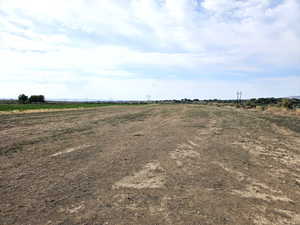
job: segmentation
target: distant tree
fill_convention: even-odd
[[[18,97],[18,102],[22,104],[23,104],[27,103],[28,99],[28,98],[29,97],[24,94],[20,94]]]
[[[251,99],[245,102],[245,107],[248,108],[255,108],[256,107],[255,100],[254,101]]]
[[[289,109],[293,109],[293,101],[290,99],[285,99],[287,98],[281,100],[283,101],[281,103],[282,107]]]
[[[45,99],[43,95],[32,95],[31,97],[30,95],[29,102],[32,103],[44,103],[45,101]]]

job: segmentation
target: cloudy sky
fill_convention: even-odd
[[[219,98],[235,98],[236,90],[241,90],[245,98],[256,97],[300,95],[300,0],[294,0],[25,0],[0,0],[0,98],[12,98],[21,93],[30,94],[43,94],[48,98],[130,99],[138,99]]]

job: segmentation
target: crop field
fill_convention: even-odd
[[[0,225],[20,224],[25,225],[70,225],[75,224],[102,225],[132,225],[136,224],[167,225],[226,225],[300,225],[300,118],[295,116],[281,116],[230,107],[219,107],[206,105],[180,104],[153,105],[124,105],[69,110],[0,115]]]
[[[107,103],[44,103],[42,104],[0,104],[0,112],[7,111],[15,111],[13,110],[20,111],[33,110],[62,109],[68,109],[85,108],[89,108],[106,106],[119,105],[125,105],[127,104]]]

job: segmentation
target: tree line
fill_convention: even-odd
[[[189,99],[185,98],[180,100],[171,100],[157,101],[157,103],[175,103],[192,104],[196,103],[201,104],[213,104],[236,105],[237,107],[252,108],[256,108],[257,106],[261,107],[272,106],[278,106],[290,109],[300,108],[300,99],[292,98],[276,98],[272,97],[270,98],[263,98],[241,99],[229,99],[225,100],[217,99],[209,99],[205,100],[193,99]]]
[[[44,95],[31,95],[29,98],[28,96],[24,94],[20,94],[18,97],[18,101],[20,104],[35,103],[43,103],[45,102],[45,98]]]

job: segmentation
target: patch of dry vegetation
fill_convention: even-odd
[[[265,112],[269,113],[273,113],[274,114],[286,116],[287,115],[296,116],[300,116],[300,110],[299,108],[291,110],[283,107],[268,106],[267,108],[266,106]]]

